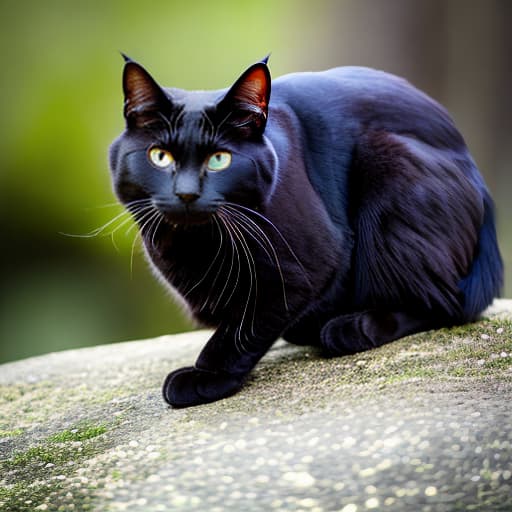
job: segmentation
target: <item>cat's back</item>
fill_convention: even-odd
[[[272,81],[272,101],[282,101],[300,109],[301,102],[306,108],[315,102],[318,107],[326,107],[335,103],[347,107],[364,104],[375,107],[390,100],[400,100],[398,104],[425,103],[434,104],[445,113],[444,108],[403,78],[383,71],[371,68],[358,66],[343,66],[321,71],[299,72],[284,75]]]
[[[425,93],[401,77],[382,71],[366,67],[352,66],[343,66],[324,71],[293,73],[282,76],[273,81],[272,100],[277,107],[291,108],[301,123],[321,127],[335,127],[348,135],[352,134],[356,137],[364,130],[372,129],[398,133],[406,133],[436,147],[463,147],[464,142],[445,108]]]
[[[295,72],[283,75],[273,80],[272,84],[273,90],[273,95],[278,94],[290,99],[296,94],[300,94],[300,90],[304,92],[314,90],[331,93],[336,91],[348,94],[371,94],[375,92],[376,87],[390,89],[411,86],[406,80],[390,73],[372,68],[360,66],[341,66],[321,71],[313,71]]]

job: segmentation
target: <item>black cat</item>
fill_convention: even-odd
[[[126,57],[123,79],[126,129],[111,147],[111,164],[115,193],[137,220],[147,255],[157,275],[183,298],[199,323],[216,329],[194,366],[170,372],[162,389],[166,402],[179,408],[218,400],[239,391],[251,369],[280,336],[293,343],[319,345],[327,355],[337,356],[370,349],[415,332],[473,321],[501,290],[503,270],[495,233],[492,200],[463,140],[444,108],[400,78],[367,68],[345,67],[322,72],[289,74],[271,82],[266,59],[248,68],[229,90],[203,92],[161,88],[141,66]]]

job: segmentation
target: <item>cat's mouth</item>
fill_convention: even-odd
[[[164,221],[174,227],[178,226],[199,225],[206,224],[210,222],[213,214],[204,213],[198,214],[197,213],[191,214],[186,212],[181,215],[168,215],[164,214]]]
[[[172,226],[181,225],[185,226],[190,225],[197,225],[206,224],[210,222],[214,214],[216,209],[212,207],[199,204],[188,204],[184,203],[170,204],[166,202],[155,201],[155,206],[162,215],[164,222]]]

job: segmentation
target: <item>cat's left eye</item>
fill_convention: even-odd
[[[231,162],[231,155],[229,152],[221,151],[222,152],[217,152],[212,155],[207,162],[207,166],[208,170],[213,171],[221,171],[225,169],[230,166]]]
[[[171,153],[164,149],[158,147],[154,147],[149,150],[148,155],[150,161],[154,166],[162,169],[166,168],[170,166],[174,163],[174,159]]]

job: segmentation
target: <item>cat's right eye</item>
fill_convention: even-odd
[[[156,167],[160,169],[164,169],[169,167],[174,164],[174,159],[171,153],[164,149],[157,147],[152,147],[148,152],[148,157],[151,163]]]

